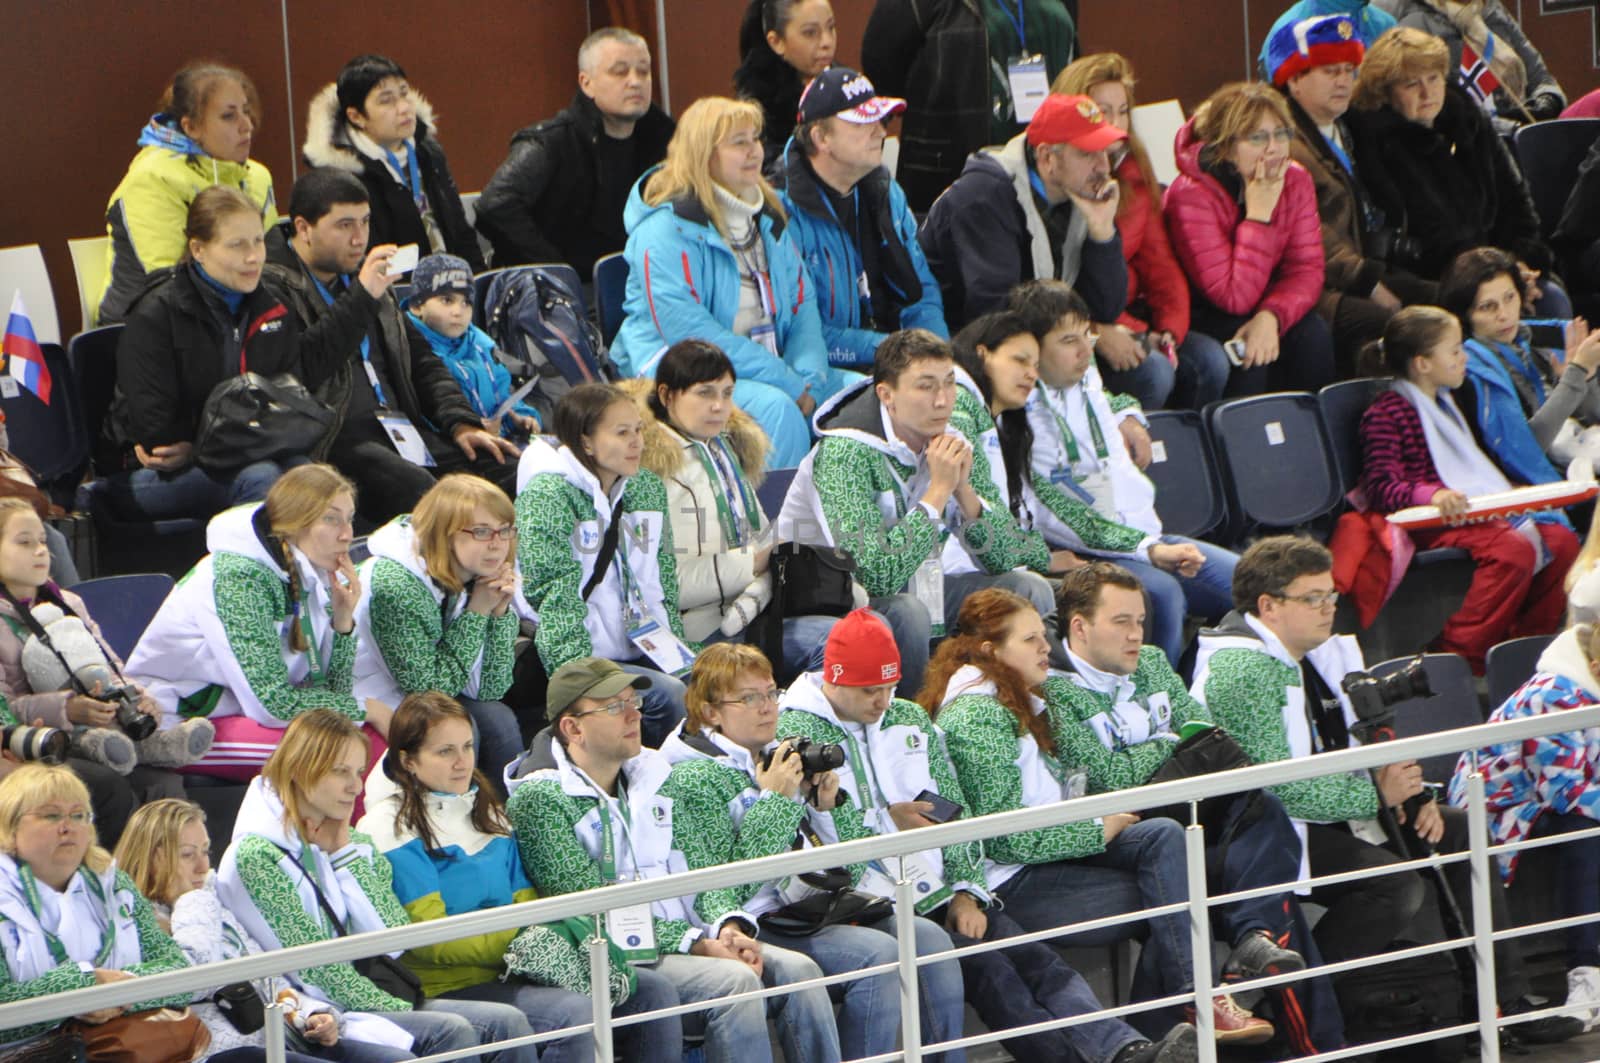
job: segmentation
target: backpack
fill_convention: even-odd
[[[560,270],[536,265],[504,269],[492,278],[486,296],[487,331],[497,346],[496,354],[518,385],[531,379],[536,381],[526,400],[537,411],[542,425],[551,425],[554,410],[561,397],[581,382],[611,382],[620,376],[607,355],[600,334],[585,314],[581,294]]]
[[[1372,965],[1335,978],[1335,988],[1344,1020],[1347,1043],[1352,1046],[1456,1025],[1463,1022],[1465,985],[1450,953],[1440,953],[1387,963],[1381,953],[1371,957]],[[1380,1054],[1379,1059],[1408,1063],[1455,1063],[1466,1055],[1466,1038],[1458,1035]],[[1413,947],[1414,942],[1396,941],[1393,948]]]

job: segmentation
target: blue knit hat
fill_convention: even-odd
[[[420,260],[412,272],[411,281],[412,289],[409,301],[411,305],[417,305],[431,297],[453,292],[461,294],[471,300],[473,291],[473,276],[469,263],[460,257],[443,253],[434,253],[426,256]]]
[[[1315,67],[1344,63],[1359,64],[1364,56],[1364,46],[1355,20],[1348,13],[1319,16],[1285,24],[1269,38],[1265,51],[1266,68],[1274,85],[1282,87],[1293,77]]]

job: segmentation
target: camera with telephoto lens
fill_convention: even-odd
[[[21,663],[32,688],[37,691],[70,690],[108,704],[113,708],[117,725],[131,740],[140,741],[154,733],[160,723],[155,717],[139,711],[140,695],[126,683],[82,618],[52,603],[34,604],[31,613],[39,632],[27,639],[23,648]]]
[[[1367,232],[1363,240],[1363,253],[1365,257],[1380,260],[1399,267],[1412,267],[1422,261],[1424,248],[1418,239],[1399,230],[1385,228]]]
[[[140,696],[127,688],[119,685],[105,690],[95,696],[100,700],[114,704],[116,722],[122,731],[133,741],[141,741],[155,732],[159,721],[153,716],[139,710]]]
[[[1368,672],[1352,672],[1345,676],[1340,685],[1350,700],[1360,725],[1363,729],[1374,732],[1392,728],[1395,706],[1407,700],[1428,698],[1434,695],[1423,663],[1419,657],[1392,674],[1380,677]]]
[[[843,766],[845,762],[845,754],[841,745],[815,742],[802,737],[790,740],[789,745],[790,755],[799,756],[803,775],[809,779]],[[774,755],[781,746],[763,753],[761,766],[764,771],[770,767]]]
[[[49,764],[62,764],[68,755],[69,737],[66,732],[52,727],[17,724],[0,728],[0,747],[22,761],[37,761]]]

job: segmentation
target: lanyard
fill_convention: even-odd
[[[712,439],[714,446],[693,439],[695,451],[707,476],[715,487],[715,498],[720,522],[727,547],[733,549],[740,547],[748,540],[749,532],[758,526],[755,507],[750,496],[748,486],[721,437]]]
[[[622,586],[623,602],[625,614],[632,613],[642,622],[647,613],[647,606],[643,599],[642,591],[632,571],[628,556],[627,541],[629,530],[625,525],[619,532],[617,539],[616,563]],[[620,522],[623,518],[619,513],[616,518]]]
[[[295,611],[298,623],[307,645],[306,651],[312,684],[319,687],[324,684],[324,670],[320,657],[318,643],[306,609],[297,602]]]
[[[880,805],[880,796],[886,801],[887,795],[883,794],[877,780],[877,774],[875,766],[871,759],[871,742],[867,739],[867,749],[865,755],[848,728],[841,726],[840,730],[850,748],[850,764],[861,765],[861,769],[857,774],[862,803],[870,807],[875,814],[882,815],[887,811]],[[863,726],[863,740],[867,738]]]
[[[757,268],[754,257],[735,250],[734,255],[741,269],[754,280],[763,312],[770,323],[776,324],[776,299],[771,285],[770,272]]]
[[[1081,460],[1075,435],[1067,421],[1050,400],[1048,392],[1042,384],[1038,384],[1041,396],[1057,425],[1067,452],[1069,466],[1075,465]],[[1085,389],[1083,396],[1085,417],[1088,424],[1094,447],[1096,457],[1103,465],[1107,460],[1110,453]]]
[[[865,327],[871,327],[875,319],[873,313],[870,292],[870,281],[866,276],[865,265],[863,261],[855,271],[858,279],[856,295],[860,309],[860,317]],[[851,188],[853,215],[854,241],[849,247],[850,251],[857,255],[862,244],[859,190],[859,186]],[[836,224],[842,230],[844,226],[831,201],[831,195],[827,187],[819,189],[821,200]],[[851,266],[857,265],[854,261]]]
[[[1344,169],[1349,175],[1354,176],[1353,162],[1344,148],[1340,145],[1335,137],[1324,135],[1324,140]]]
[[[1020,54],[1024,56],[1028,55],[1025,27],[1024,6],[1024,0],[1015,0],[1014,11],[1012,5],[1003,0],[994,0],[1012,23],[1017,33],[1020,47]]]
[[[422,185],[417,159],[417,149],[414,142],[408,142],[407,165],[404,169],[395,154],[387,148],[383,149],[389,165],[395,174],[404,175],[403,180],[408,177],[408,189],[419,214],[426,213],[427,201]]]
[[[365,370],[380,407],[387,408],[388,404],[374,367],[370,358],[370,336],[363,335],[360,350]],[[311,278],[326,305],[333,306],[336,297],[313,273]],[[343,279],[347,288],[350,283],[350,278],[346,275]]]
[[[53,958],[58,965],[74,962],[57,935],[44,926],[42,907],[34,874],[27,864],[19,860],[17,864],[27,903],[37,919]],[[106,911],[107,921],[100,949],[94,962],[94,967],[103,967],[110,960],[115,948],[116,934],[116,920],[99,882],[81,869],[75,874],[82,877],[86,885]]]
[[[620,881],[616,858],[616,842],[613,834],[610,810],[611,799],[578,769],[574,769],[593,787],[598,799],[597,809],[602,825],[601,875],[608,884]],[[631,814],[629,808],[625,777],[620,771],[617,778],[618,808],[621,817],[623,838],[630,854],[637,854],[631,838]],[[633,864],[636,876],[638,871],[637,856],[633,855]]]

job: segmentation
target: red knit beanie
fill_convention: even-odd
[[[872,610],[862,608],[850,613],[835,624],[825,644],[823,680],[836,686],[867,687],[899,682],[901,677],[900,654],[891,630],[883,618]]]

